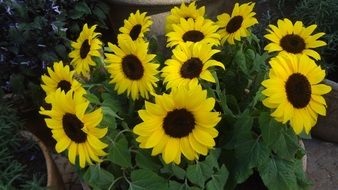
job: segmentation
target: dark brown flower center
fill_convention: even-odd
[[[229,33],[233,33],[237,31],[241,26],[243,21],[243,17],[241,16],[236,16],[231,19],[230,20],[226,26],[226,31]]]
[[[131,30],[129,34],[133,41],[137,39],[138,38],[142,28],[143,27],[139,24],[138,24],[134,26]]]
[[[203,66],[202,61],[198,58],[194,58],[194,57],[184,62],[184,63],[181,68],[180,72],[182,77],[192,79],[199,76],[202,70]]]
[[[289,34],[285,36],[280,40],[280,45],[283,49],[284,50],[290,53],[291,53],[295,54],[300,53],[304,50],[306,45],[304,39],[301,37],[297,35],[293,34]]]
[[[123,71],[127,78],[128,78],[131,80],[136,80],[141,79],[144,73],[144,69],[140,60],[136,56],[131,54],[126,56],[122,59],[122,67]]]
[[[57,88],[60,88],[62,91],[67,92],[71,89],[71,85],[69,81],[63,80],[62,80],[58,83]]]
[[[82,43],[80,50],[80,56],[82,59],[86,58],[90,50],[90,47],[89,42],[90,41],[86,40]]]
[[[186,34],[185,32],[182,38],[184,42],[190,41],[193,42],[198,42],[204,39],[204,34],[202,32],[195,30],[189,30],[191,31],[187,31]]]
[[[290,76],[289,77],[285,85],[285,88],[287,96],[288,101],[296,108],[300,109],[306,107],[310,101],[311,97],[311,86],[307,78],[303,75],[299,73],[295,73]]]
[[[84,126],[82,122],[78,119],[76,115],[68,113],[66,113],[63,117],[62,121],[63,127],[64,130],[67,136],[73,141],[77,143],[84,143],[87,139],[87,134],[85,133],[81,130],[83,127]]]
[[[174,138],[180,138],[188,136],[191,131],[195,128],[195,119],[192,113],[187,110],[183,108],[184,109],[176,109],[170,112],[168,112],[163,122],[163,127],[166,134]]]

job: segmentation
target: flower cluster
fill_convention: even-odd
[[[226,62],[226,48],[242,49],[246,39],[253,35],[250,28],[258,23],[253,11],[255,3],[236,4],[231,14],[224,13],[218,16],[216,21],[205,17],[205,7],[198,8],[193,1],[191,4],[173,8],[167,18],[166,31],[167,42],[166,47],[170,48],[172,54],[162,63],[157,59],[157,55],[151,52],[147,34],[152,24],[150,16],[139,11],[130,14],[120,29],[116,44],[108,43],[104,49],[95,25],[90,27],[86,23],[76,42],[72,42],[73,51],[68,54],[72,59],[70,66],[58,61],[48,70],[48,74],[42,76],[42,87],[46,93],[45,101],[52,107],[41,109],[40,113],[47,116],[45,120],[57,142],[56,151],[60,153],[68,149],[68,157],[71,163],[75,164],[78,155],[80,167],[101,161],[101,157],[107,154],[104,150],[108,145],[109,128],[101,122],[106,115],[115,115],[105,112],[99,99],[90,102],[88,96],[92,93],[87,84],[91,81],[94,69],[99,68],[108,74],[104,88],[110,88],[119,96],[128,99],[130,104],[139,103],[137,111],[138,119],[129,123],[135,141],[141,149],[151,149],[151,156],[160,155],[165,164],[173,163],[181,164],[183,156],[189,161],[198,160],[202,156],[208,155],[209,150],[215,147],[220,128],[226,127],[219,121],[228,115],[220,112],[230,109],[225,101],[227,82],[218,80],[230,67]],[[326,115],[326,103],[323,95],[331,91],[329,86],[320,83],[325,77],[325,71],[315,63],[321,56],[313,49],[327,44],[319,39],[324,33],[312,34],[317,25],[305,27],[300,20],[294,24],[286,18],[278,21],[277,26],[270,25],[265,38],[271,41],[264,49],[269,53],[275,52],[266,67],[268,71],[264,79],[258,82],[262,89],[252,93],[265,96],[259,101],[271,111],[271,116],[279,122],[290,125],[297,135],[304,131],[308,133],[316,123],[318,115]],[[133,111],[131,105],[126,112]],[[253,69],[256,65],[250,65]]]

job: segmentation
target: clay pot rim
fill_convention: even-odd
[[[180,5],[182,2],[182,0],[166,0],[168,1],[160,0],[106,0],[106,2],[113,4],[133,5],[136,6],[158,6],[175,5]],[[193,1],[194,0],[184,0],[184,2],[189,3]]]

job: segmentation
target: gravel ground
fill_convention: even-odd
[[[304,140],[305,147],[307,154],[307,172],[308,176],[312,179],[314,183],[313,190],[338,190],[338,144],[332,143],[327,142],[316,139],[309,140]]]

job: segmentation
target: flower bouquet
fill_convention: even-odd
[[[74,50],[68,54],[72,60],[69,65],[58,61],[51,67],[47,68],[48,74],[42,75],[42,87],[46,93],[45,101],[49,106],[41,107],[40,113],[46,116],[45,120],[57,143],[55,147],[56,151],[65,155],[76,168],[82,180],[95,189],[245,189],[245,182],[253,178],[262,187],[270,189],[307,189],[311,184],[302,167],[302,158],[305,153],[299,142],[300,136],[308,134],[317,121],[318,115],[326,115],[326,105],[323,95],[331,91],[329,86],[319,83],[325,78],[325,71],[315,63],[321,56],[313,49],[326,44],[319,39],[325,33],[314,33],[316,25],[304,26],[301,21],[292,22],[286,18],[277,21],[277,25],[270,25],[264,37],[271,42],[262,49],[258,38],[250,31],[251,27],[258,24],[254,10],[254,3],[236,4],[231,14],[223,13],[214,19],[205,17],[205,7],[197,7],[194,1],[188,5],[182,3],[180,7],[174,7],[166,19],[167,52],[158,51],[157,39],[148,35],[152,22],[151,17],[139,11],[130,14],[120,29],[116,44],[103,44],[100,40],[100,33],[96,32],[96,25],[90,26],[85,24],[77,40],[70,43]]]

